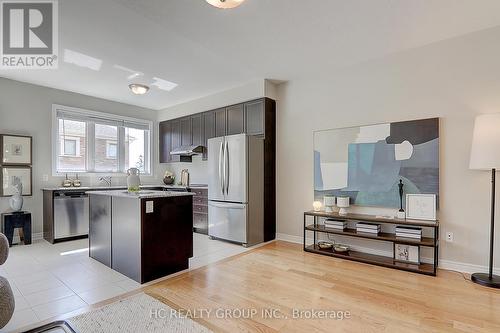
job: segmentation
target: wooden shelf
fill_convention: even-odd
[[[359,233],[354,229],[349,229],[339,230],[326,227],[323,225],[309,225],[304,229],[311,231],[322,232],[331,234],[335,234],[345,236],[354,237],[377,240],[384,241],[388,241],[396,243],[412,245],[419,245],[429,247],[433,247],[435,246],[433,238],[426,237],[422,237],[421,240],[408,238],[398,237],[394,234],[381,232],[376,235],[365,233]]]
[[[402,270],[424,274],[429,275],[435,275],[435,269],[434,265],[425,263],[417,264],[406,263],[397,261],[390,257],[383,256],[354,251],[351,251],[347,254],[334,253],[332,249],[329,250],[321,249],[315,245],[311,245],[304,248],[305,251],[309,252],[316,253],[349,260],[391,268],[396,268]]]
[[[403,219],[391,218],[379,217],[371,215],[359,214],[354,214],[340,215],[335,212],[329,213],[322,211],[309,211],[304,213],[305,215],[323,217],[328,218],[332,218],[340,220],[357,220],[367,222],[375,222],[393,224],[405,225],[427,227],[435,227],[439,225],[438,221],[417,220],[411,219]]]

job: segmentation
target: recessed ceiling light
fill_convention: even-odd
[[[141,84],[130,84],[129,87],[132,92],[137,95],[141,95],[146,94],[149,90],[150,89],[149,86]]]
[[[234,8],[242,4],[245,0],[206,0],[208,3],[218,8],[227,9]]]

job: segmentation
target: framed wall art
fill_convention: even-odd
[[[432,220],[436,220],[436,215],[437,207],[436,209],[437,202],[435,194],[406,194],[406,217],[409,219]]]
[[[418,246],[413,246],[411,245],[394,243],[394,260],[401,262],[420,264],[420,247]]]
[[[423,119],[318,131],[314,132],[314,190],[315,200],[319,200],[326,195],[330,195],[338,197],[348,196],[352,205],[394,208],[400,208],[399,184],[401,179],[405,193],[429,193],[439,195],[439,118]]]
[[[31,167],[17,166],[5,166],[5,165],[0,168],[0,177],[2,186],[0,189],[0,196],[11,196],[14,194],[13,181],[16,176],[20,179],[23,186],[22,196],[32,196],[32,171]]]
[[[28,136],[12,135],[8,135],[2,134],[0,137],[0,145],[1,149],[0,156],[0,164],[5,165],[32,165],[32,137]]]

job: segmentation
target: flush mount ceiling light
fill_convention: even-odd
[[[141,95],[146,94],[149,90],[150,89],[149,86],[141,84],[130,84],[129,87],[132,92],[137,95]]]
[[[227,9],[235,8],[236,7],[242,4],[245,0],[206,0],[208,3],[218,8]]]

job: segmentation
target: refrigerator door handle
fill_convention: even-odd
[[[224,155],[224,142],[223,140],[220,144],[219,155],[219,162],[218,166],[219,176],[219,180],[222,193],[224,196],[224,185],[223,166],[222,166]]]
[[[224,156],[225,160],[225,183],[226,191],[225,189],[226,195],[228,195],[229,187],[229,179],[230,167],[229,160],[230,156],[229,155],[228,143],[229,142],[225,141],[225,152]]]

